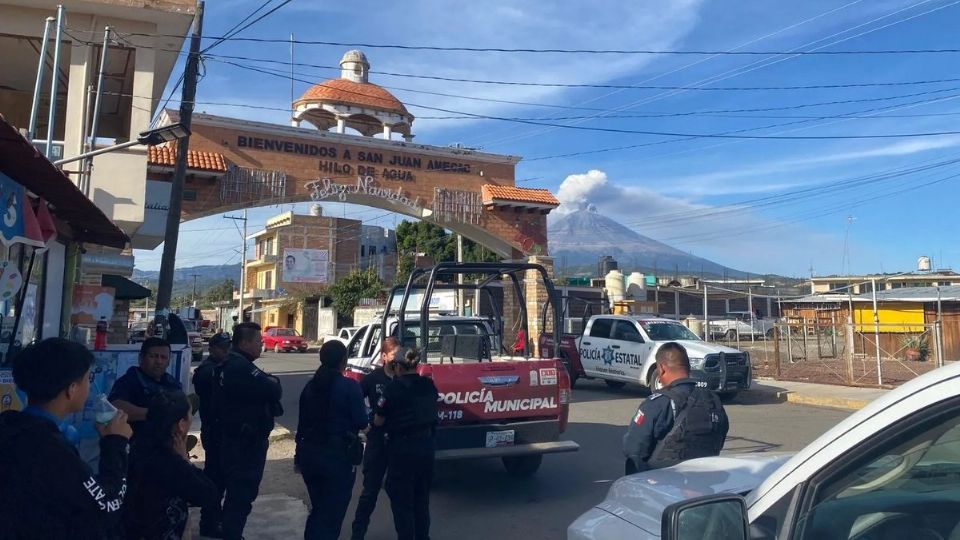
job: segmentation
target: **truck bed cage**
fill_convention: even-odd
[[[522,274],[533,270],[538,273],[547,291],[547,305],[552,307],[554,319],[553,331],[555,339],[559,342],[561,326],[560,311],[560,302],[556,301],[557,292],[546,270],[542,265],[530,263],[486,262],[463,263],[451,262],[441,262],[431,267],[414,269],[408,278],[399,307],[396,313],[398,323],[397,328],[397,336],[405,336],[406,308],[412,292],[424,290],[419,321],[420,335],[424,345],[421,349],[422,359],[426,363],[429,318],[430,314],[430,300],[435,290],[485,290],[489,295],[488,284],[502,276],[507,276],[518,301],[520,310],[520,322],[527,338],[523,345],[524,358],[530,356],[529,346],[530,340],[526,299],[522,282],[526,277]],[[462,275],[483,275],[483,280],[476,284],[443,283],[442,277],[455,277]],[[383,315],[382,328],[386,331],[388,319],[392,310],[393,295],[392,293]],[[500,339],[503,348],[503,335],[502,318],[498,312]],[[400,291],[398,286],[393,291]],[[491,301],[491,306],[497,304]]]

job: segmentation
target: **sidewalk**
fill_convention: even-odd
[[[759,403],[789,403],[850,410],[859,410],[875,399],[886,394],[889,390],[808,383],[762,379],[758,379],[750,390],[739,394],[737,401]]]

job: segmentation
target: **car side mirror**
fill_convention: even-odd
[[[701,540],[705,538],[724,540],[747,540],[749,527],[745,502],[742,497],[732,494],[717,494],[679,502],[671,505],[664,510],[661,521],[661,540]]]

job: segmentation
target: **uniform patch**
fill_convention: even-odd
[[[637,413],[633,419],[633,423],[638,426],[639,426],[643,423],[645,416],[643,412],[643,411],[638,409]]]
[[[377,407],[382,409],[385,405],[386,404],[386,400],[385,397],[380,397],[380,398],[377,403]]]
[[[651,400],[653,400],[662,396],[664,394],[658,393],[653,393],[646,399]]]

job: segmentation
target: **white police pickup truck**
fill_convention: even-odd
[[[752,454],[694,459],[672,467],[635,474],[615,481],[606,499],[580,517],[568,527],[567,540],[714,540],[831,540],[960,540],[960,361],[911,380],[852,415],[794,455]]]
[[[628,315],[595,315],[590,318],[582,336],[561,335],[560,357],[568,367],[573,384],[579,378],[602,379],[611,387],[621,387],[629,382],[642,384],[655,390],[661,387],[655,364],[656,351],[666,342],[676,342],[684,346],[690,358],[693,377],[702,381],[704,386],[719,393],[723,400],[732,399],[738,391],[748,389],[752,382],[752,370],[749,354],[730,347],[705,342],[681,323],[669,319]],[[553,357],[553,337],[545,333],[539,338],[542,357]]]

